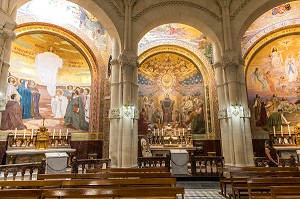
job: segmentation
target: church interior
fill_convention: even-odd
[[[102,0],[0,0],[0,183],[1,191],[9,198],[21,198],[26,195],[31,198],[38,196],[76,198],[92,197],[103,198],[188,198],[251,198],[251,194],[263,198],[270,198],[274,195],[290,198],[300,198],[300,173],[298,169],[300,162],[300,48],[300,1],[244,0]],[[47,186],[43,180],[48,179],[52,180],[58,178],[76,179],[73,184],[64,179]],[[89,179],[115,179],[110,186],[99,181],[87,184]],[[244,175],[243,188],[237,186],[234,179]],[[31,180],[37,187],[27,192]],[[260,193],[262,183],[267,188],[267,193]],[[25,190],[18,188],[18,181],[23,181]],[[128,177],[144,178],[143,182]],[[20,189],[12,194],[13,187]],[[104,190],[112,192],[105,195]]]

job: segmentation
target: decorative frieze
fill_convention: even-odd
[[[218,118],[221,119],[226,119],[231,117],[231,113],[230,109],[224,108],[226,109],[219,110],[218,114]]]

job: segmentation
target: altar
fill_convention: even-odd
[[[13,164],[26,163],[39,162],[46,157],[44,153],[67,153],[69,158],[68,162],[70,163],[71,159],[73,155],[76,150],[71,148],[70,141],[71,143],[71,134],[67,132],[61,132],[61,129],[58,133],[53,132],[52,134],[49,133],[47,127],[42,126],[38,129],[33,129],[30,131],[26,129],[22,130],[18,130],[16,129],[12,132],[7,135],[6,164]]]

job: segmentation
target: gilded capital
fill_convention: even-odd
[[[222,8],[225,7],[229,7],[231,3],[232,0],[217,0],[219,4]]]

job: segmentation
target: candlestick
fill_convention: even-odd
[[[153,136],[155,136],[155,133],[156,129],[154,127]]]
[[[14,139],[16,139],[17,132],[17,128],[15,128]]]
[[[31,137],[31,141],[33,138],[33,130],[32,128]]]
[[[273,129],[274,137],[276,137],[276,133],[275,126],[273,126]]]
[[[162,130],[162,137],[164,135],[163,128]]]
[[[283,138],[283,129],[281,124],[281,135]]]
[[[55,128],[53,132],[52,138],[54,141],[55,135]]]
[[[24,138],[25,140],[26,133],[26,129],[24,129],[23,139]]]
[[[66,137],[66,141],[68,138],[68,130],[67,128]]]
[[[290,127],[288,123],[288,130],[289,136],[291,136]]]
[[[59,139],[61,139],[61,130],[60,128],[59,135]]]
[[[183,129],[183,137],[185,132],[184,129],[183,127]]]

